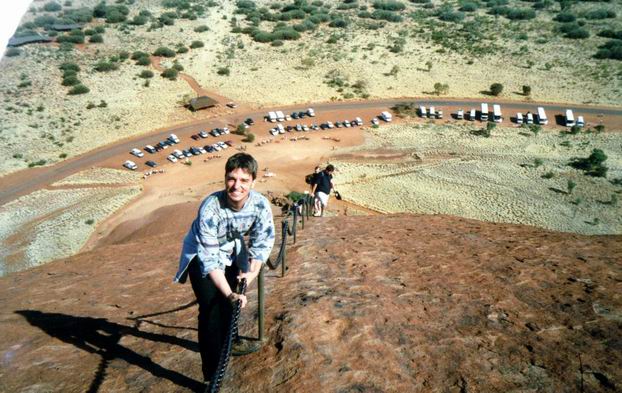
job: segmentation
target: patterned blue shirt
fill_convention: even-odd
[[[199,258],[202,275],[206,277],[211,271],[218,269],[223,270],[232,264],[232,256],[235,242],[230,240],[233,233],[249,234],[249,257],[263,262],[267,261],[275,241],[275,232],[272,214],[269,202],[264,196],[250,189],[249,197],[240,211],[236,211],[228,207],[226,191],[222,190],[209,195],[202,203],[199,209],[197,218],[193,222],[189,231],[185,237],[179,263],[179,268],[174,281],[182,283],[186,282],[188,265],[195,256]]]

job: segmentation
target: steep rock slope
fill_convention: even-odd
[[[289,273],[282,279],[277,272],[266,271],[266,342],[263,349],[255,354],[233,358],[221,392],[325,392],[614,391],[622,386],[622,312],[622,236],[584,236],[550,232],[524,226],[485,223],[446,216],[395,215],[370,217],[336,217],[311,220],[288,250]],[[123,243],[103,246],[93,251],[0,279],[0,320],[2,324],[0,384],[1,391],[108,392],[180,392],[200,389],[200,363],[196,342],[196,308],[189,285],[171,284],[183,231],[175,226],[170,232],[125,238]],[[255,336],[256,301],[252,301],[242,315],[241,334]],[[256,299],[254,283],[249,296]]]

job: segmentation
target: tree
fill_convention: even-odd
[[[432,68],[433,64],[432,62],[428,60],[425,64],[428,72],[430,72]]]
[[[490,93],[495,96],[499,96],[503,90],[503,85],[499,83],[493,83],[490,87]]]
[[[244,139],[241,141],[250,143],[254,142],[255,138],[255,134],[251,133],[248,133]]]
[[[398,73],[400,69],[399,66],[395,65],[394,65],[389,73],[389,75],[393,76],[397,76]]]
[[[438,82],[434,84],[435,95],[443,95],[448,93],[449,89],[449,85],[447,84],[443,84],[439,82]]]
[[[167,68],[169,69],[165,69],[161,74],[161,76],[170,80],[176,80],[177,76],[178,76],[178,72],[176,69],[172,68]]]
[[[572,180],[569,179],[567,182],[567,193],[571,195],[576,186],[576,183]]]
[[[576,169],[583,170],[586,175],[597,177],[606,177],[608,169],[604,164],[608,157],[606,155],[601,149],[594,149],[588,158],[576,158],[571,161],[569,165]]]
[[[523,85],[522,87],[522,91],[524,96],[530,96],[531,92],[531,87],[528,85]]]

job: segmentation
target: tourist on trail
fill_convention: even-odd
[[[179,264],[179,269],[175,277],[175,282],[184,283],[189,275],[193,290],[199,305],[198,324],[198,336],[204,380],[209,384],[217,369],[220,354],[230,321],[234,305],[239,300],[243,308],[247,302],[246,296],[235,292],[238,282],[245,278],[248,285],[257,277],[263,264],[267,261],[273,246],[275,238],[274,224],[269,201],[261,194],[253,190],[257,174],[258,162],[248,153],[237,153],[228,159],[225,166],[225,188],[210,195],[201,203],[197,216],[184,239]],[[236,258],[245,253],[244,234],[249,234],[248,258]],[[250,264],[249,272],[244,273],[244,264]]]
[[[306,179],[306,180],[310,187],[311,192],[313,192],[313,188],[315,184],[316,180],[318,176],[321,171],[321,167],[319,165],[315,167],[314,172],[313,174],[307,176],[310,178]]]
[[[335,169],[333,165],[329,164],[325,169],[325,170],[317,174],[313,185],[312,192],[315,197],[314,212],[313,216],[323,216],[328,204],[329,197],[330,193],[334,188],[332,181],[332,175]]]

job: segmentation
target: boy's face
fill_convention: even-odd
[[[225,175],[225,188],[230,205],[236,209],[240,209],[244,204],[249,195],[250,190],[254,187],[255,182],[250,174],[246,169],[238,168],[233,170]]]

